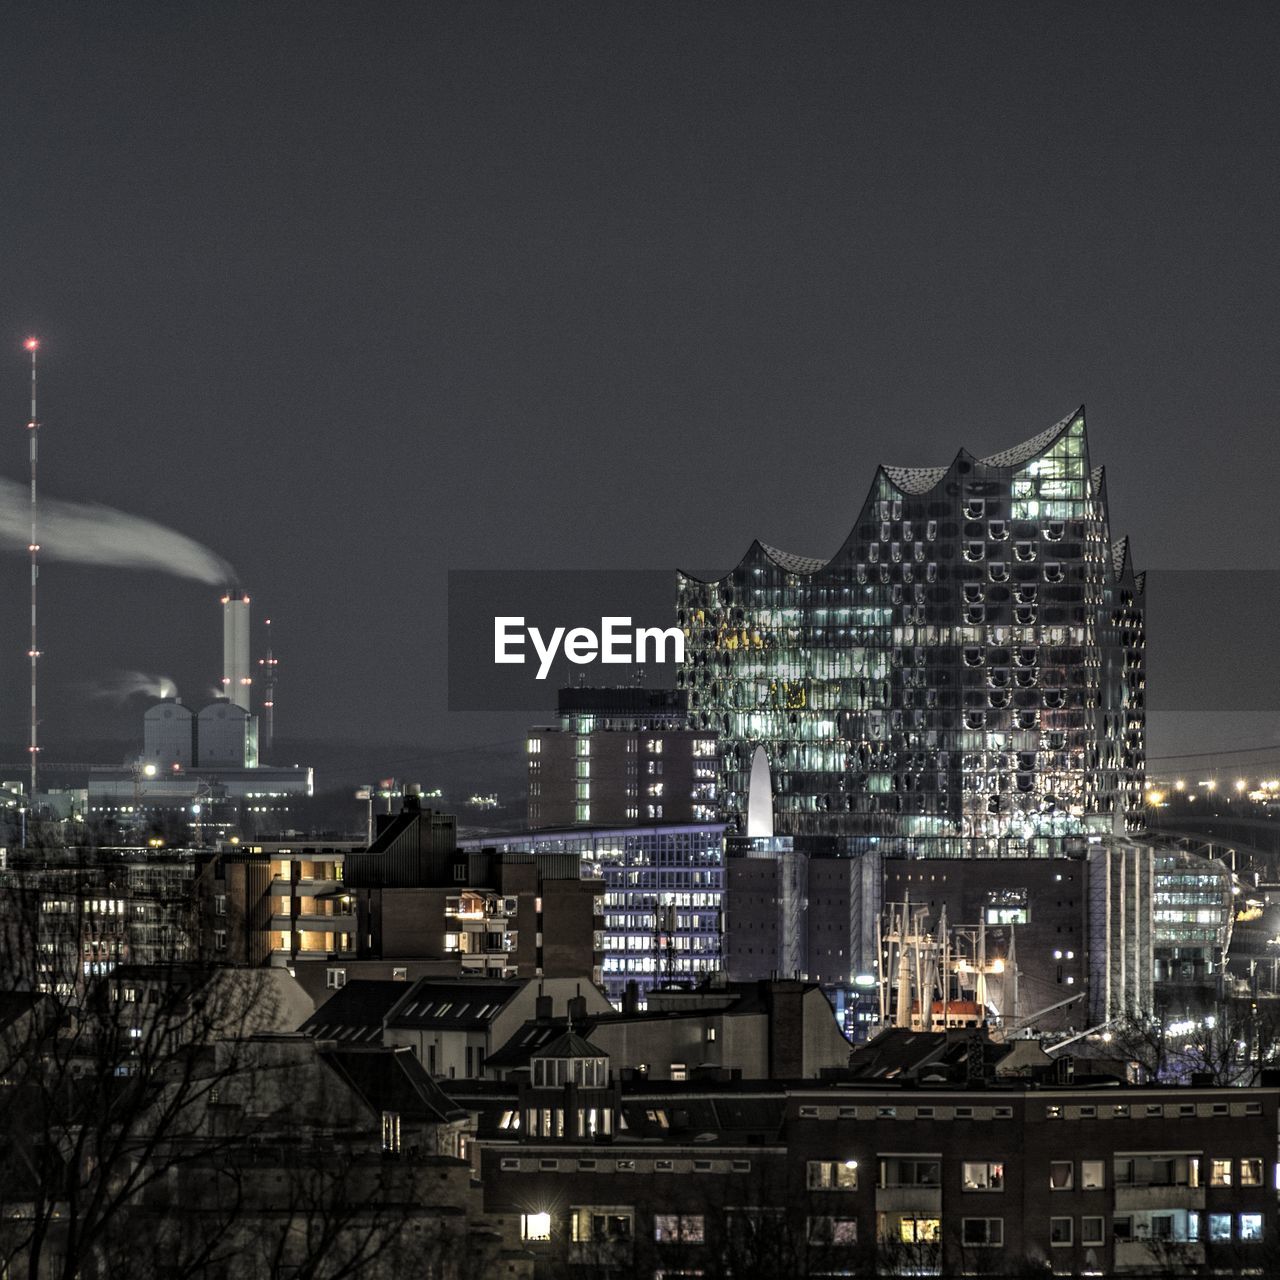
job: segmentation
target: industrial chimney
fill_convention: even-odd
[[[222,688],[228,700],[251,713],[251,684],[249,646],[250,616],[250,597],[238,588],[228,588],[221,599],[223,610],[223,665]]]

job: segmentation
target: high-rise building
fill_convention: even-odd
[[[714,802],[716,734],[689,729],[685,691],[637,687],[570,687],[559,690],[556,725],[532,728],[528,736],[528,820],[531,828],[626,825],[681,824],[711,821],[715,816]]]
[[[1127,539],[1113,537],[1103,468],[1091,465],[1082,408],[1018,447],[978,459],[962,449],[948,468],[880,467],[846,542],[828,561],[795,556],[754,541],[738,567],[713,582],[680,574],[677,617],[688,637],[679,683],[688,694],[691,726],[719,736],[717,799],[724,820],[744,832],[752,753],[763,744],[771,769],[778,836],[836,836],[846,851],[945,857],[1044,856],[1083,847],[1088,838],[1141,830],[1144,770],[1144,575],[1134,572]]]

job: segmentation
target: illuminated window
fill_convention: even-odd
[[[1050,1163],[1050,1187],[1054,1190],[1070,1190],[1073,1186],[1073,1164],[1069,1161]]]
[[[1002,1162],[964,1162],[962,1166],[962,1189],[966,1191],[1002,1191],[1004,1187],[1004,1166]]]
[[[1210,1186],[1227,1187],[1232,1186],[1232,1161],[1228,1159],[1215,1159],[1210,1159]]]
[[[1239,1239],[1243,1242],[1253,1242],[1260,1241],[1263,1237],[1263,1215],[1259,1213],[1241,1213],[1239,1217]]]
[[[525,1241],[549,1241],[551,1237],[551,1218],[548,1212],[521,1215],[521,1238]]]
[[[899,1221],[899,1238],[903,1244],[930,1244],[939,1242],[941,1235],[941,1223],[939,1218],[904,1216]]]
[[[1264,1164],[1262,1158],[1243,1158],[1240,1163],[1240,1186],[1263,1186]]]
[[[401,1122],[399,1113],[383,1111],[381,1117],[382,1149],[384,1153],[392,1154],[399,1153],[401,1148]]]

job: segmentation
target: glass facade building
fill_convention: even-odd
[[[1232,878],[1228,864],[1184,849],[1159,849],[1155,856],[1154,933],[1156,981],[1184,985],[1215,982],[1227,953],[1232,932],[1234,904]]]
[[[1143,829],[1144,733],[1144,575],[1134,572],[1127,540],[1112,536],[1103,469],[1090,463],[1083,408],[1020,446],[980,459],[962,450],[947,468],[880,467],[851,533],[829,561],[795,556],[754,541],[738,567],[716,581],[678,575],[678,617],[687,637],[679,684],[688,692],[691,726],[720,736],[716,799],[731,830],[744,831],[752,753],[763,744],[770,764],[777,835],[839,837],[848,852],[875,845],[882,853],[948,857],[1053,855],[1094,837]]]
[[[629,981],[635,981],[641,994],[664,982],[698,983],[721,968],[725,828],[721,823],[626,828],[547,831],[459,840],[459,848],[490,848],[539,854],[575,854],[581,861],[583,878],[596,877],[603,883],[604,931],[601,941],[603,986],[611,1002],[621,1003]]]

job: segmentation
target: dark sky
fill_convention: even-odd
[[[7,5],[0,54],[5,190],[0,206],[0,338],[13,352],[0,392],[10,422],[0,475],[25,476],[23,334],[44,336],[42,482],[50,496],[107,502],[180,528],[229,558],[277,628],[284,732],[401,741],[492,740],[498,722],[444,714],[444,575],[449,568],[728,565],[757,537],[805,554],[832,553],[852,524],[877,462],[945,464],[960,444],[986,453],[1029,436],[1086,401],[1095,460],[1107,463],[1113,516],[1147,567],[1213,568],[1229,539],[1246,566],[1271,564],[1277,544],[1277,397],[1280,24],[1273,4],[664,4],[44,3]],[[45,743],[134,731],[141,709],[85,700],[85,689],[120,667],[164,672],[194,701],[221,672],[217,604],[208,588],[158,575],[49,566],[43,578]],[[0,741],[25,738],[25,565],[6,558]],[[1274,715],[1212,727],[1213,744],[1275,739]],[[1199,730],[1155,724],[1151,751],[1183,749]]]

